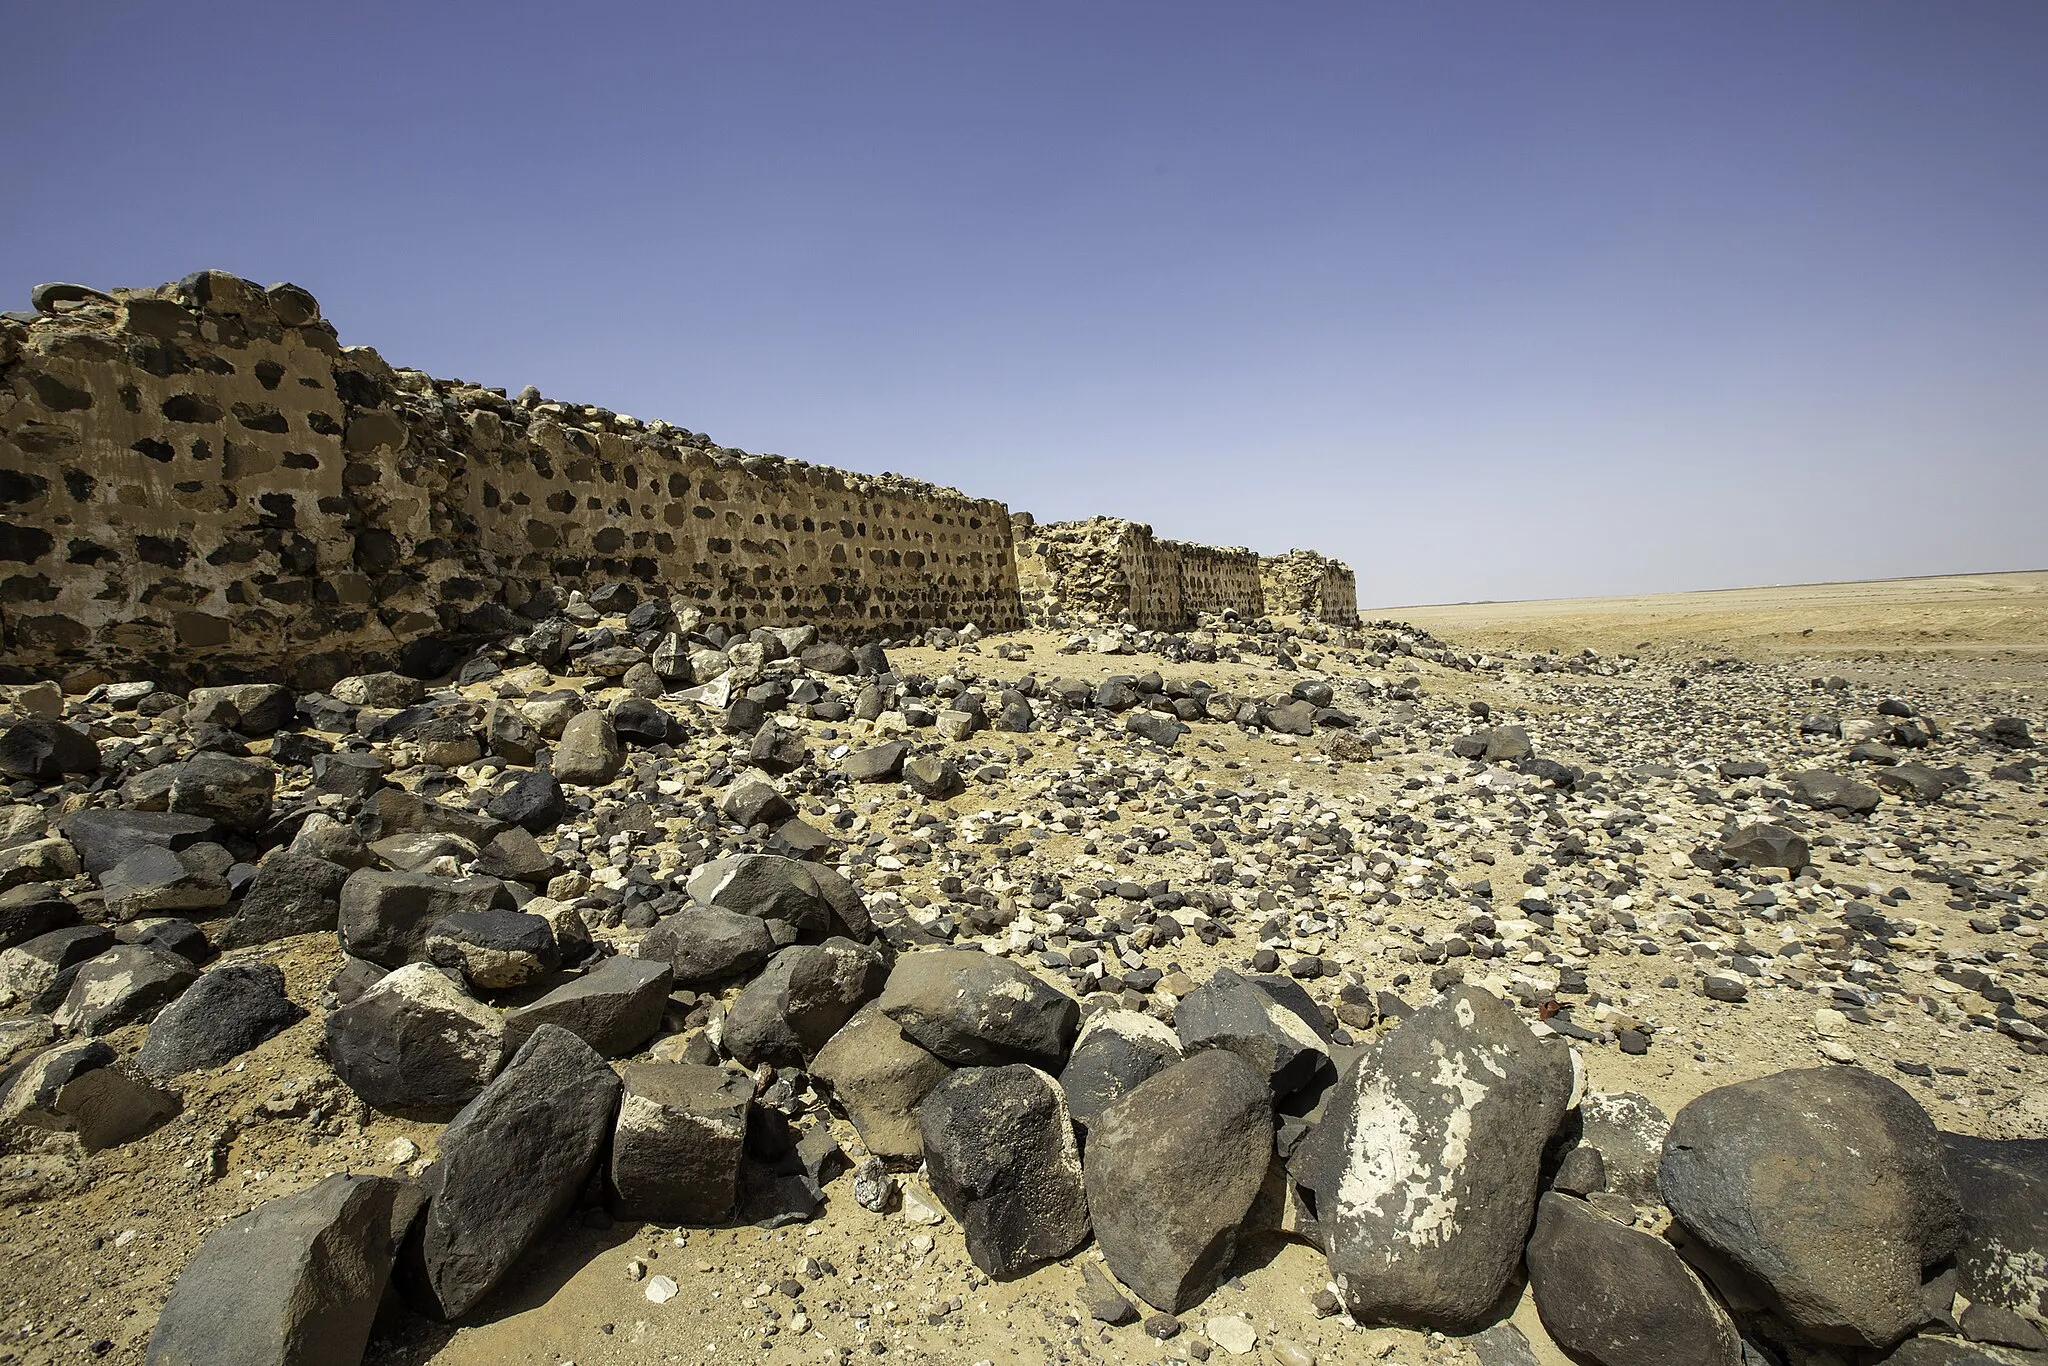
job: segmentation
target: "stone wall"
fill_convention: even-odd
[[[185,682],[287,674],[307,688],[360,669],[396,666],[424,673],[469,645],[521,629],[519,609],[567,590],[626,580],[731,629],[803,621],[842,638],[871,638],[968,623],[999,631],[1033,620],[1180,629],[1206,613],[1303,612],[1331,623],[1357,620],[1349,568],[1305,550],[1262,562],[1253,551],[1157,539],[1147,524],[1112,518],[1040,526],[995,502],[892,476],[866,476],[728,448],[684,428],[393,368],[370,347],[344,347],[305,290],[205,272],[149,290],[40,286],[31,312],[0,314],[0,666],[6,677],[140,673]]]
[[[1020,515],[1016,538],[1020,585],[1027,615],[1038,625],[1124,623],[1146,629],[1181,629],[1203,614],[1233,611],[1249,619],[1265,613],[1260,558],[1250,549],[1215,547],[1157,538],[1149,525],[1112,517],[1039,525]]]
[[[343,347],[307,292],[208,272],[157,289],[99,292],[66,285],[37,290],[36,312],[0,314],[0,664],[17,676],[105,669],[186,679],[255,676],[287,667],[305,683],[399,660],[420,641],[502,634],[535,591],[630,578],[732,626],[804,620],[847,638],[974,622],[989,630],[1021,625],[1009,517],[1001,504],[894,477],[869,477],[723,448],[687,430],[392,369],[369,347]]]
[[[1335,625],[1357,625],[1358,619],[1355,576],[1348,565],[1308,550],[1296,549],[1261,562],[1267,608],[1275,615],[1298,615]]]
[[[1183,612],[1187,617],[1231,611],[1246,619],[1255,619],[1265,614],[1261,556],[1246,547],[1219,547],[1173,541],[1167,542],[1179,559],[1180,598]]]

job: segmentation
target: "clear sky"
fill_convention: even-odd
[[[7,7],[0,104],[11,172],[0,222],[0,306],[21,308],[40,279],[144,286],[210,266],[311,288],[347,342],[372,344],[394,363],[674,422],[750,450],[931,479],[1053,519],[1115,512],[1187,540],[1320,549],[1353,562],[1363,605],[1567,595],[2048,566],[2048,5],[2039,0],[1749,0],[1210,4],[965,0],[928,4],[26,4]]]

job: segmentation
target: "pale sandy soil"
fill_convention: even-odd
[[[1938,653],[1961,658],[1986,655],[2038,667],[2048,656],[2048,570],[1826,584],[1751,587],[1667,595],[1472,603],[1361,609],[1367,619],[1384,617],[1413,622],[1466,647],[1576,650],[1588,646],[1607,654],[1647,648],[1721,650],[1751,656],[1824,658]]]
[[[380,1335],[370,1358],[382,1366],[750,1361],[1041,1362],[1185,1362],[1207,1316],[1248,1312],[1262,1341],[1246,1362],[1271,1363],[1282,1340],[1321,1362],[1470,1363],[1458,1342],[1316,1318],[1308,1305],[1328,1273],[1312,1249],[1267,1235],[1241,1254],[1234,1280],[1185,1317],[1189,1331],[1168,1343],[1086,1321],[1079,1274],[1093,1247],[1018,1281],[993,1284],[973,1273],[956,1224],[925,1227],[859,1210],[840,1181],[818,1223],[784,1230],[573,1226],[522,1267],[479,1322],[459,1329],[412,1323]],[[393,1172],[391,1142],[404,1136],[432,1155],[438,1129],[367,1114],[351,1101],[319,1058],[320,1012],[228,1067],[182,1080],[186,1114],[135,1145],[87,1159],[73,1177],[86,1187],[0,1209],[0,1362],[137,1361],[168,1285],[205,1233],[225,1218],[338,1170]],[[1391,609],[1460,647],[1516,654],[1638,651],[1666,662],[1735,654],[1816,676],[1840,672],[1871,688],[1914,685],[1959,726],[1980,723],[1979,706],[2012,704],[2036,718],[2048,686],[2048,572],[1639,598]],[[1593,1088],[1642,1091],[1670,1112],[1711,1086],[1817,1061],[1813,997],[1770,988],[1734,1009],[1660,982],[1672,960],[1598,959],[1584,965],[1603,992],[1658,1022],[1665,1036],[1646,1057],[1587,1049]],[[1421,801],[1408,782],[1459,768],[1440,741],[1392,728],[1372,761],[1327,765],[1311,746],[1204,724],[1166,762],[1175,781],[1407,808]],[[1896,1062],[1950,1061],[1968,1067],[1968,1082],[1908,1083],[1942,1127],[2001,1136],[2048,1133],[2048,1061],[1983,1032],[1959,1035],[1903,1010],[1896,1025],[1857,1035],[1863,1057],[1889,1076]],[[1623,765],[1618,749],[1577,751],[1569,723],[1589,708],[1661,706],[1672,694],[1666,668],[1618,675],[1485,675],[1397,657],[1380,676],[1415,676],[1427,711],[1456,717],[1475,699],[1522,718],[1545,751],[1582,764]],[[1147,656],[1057,655],[1060,636],[1038,632],[1003,638],[1032,647],[1025,661],[915,649],[891,652],[899,669],[976,673],[990,679],[1159,671],[1258,693],[1293,681],[1255,665],[1177,665]],[[1080,758],[1074,741],[1040,734],[974,737],[972,748],[1009,766],[1008,781],[976,785],[944,810],[951,820],[1028,804],[1020,789]],[[1988,858],[2039,858],[2041,792],[2006,785],[1969,810],[1929,810]],[[1682,851],[1711,837],[1721,813],[1684,807],[1660,787],[1641,790],[1681,818],[1644,856],[1645,896],[1676,896],[1707,888]],[[294,998],[311,1004],[339,959],[330,937],[314,936],[258,952],[284,967]],[[761,1333],[794,1307],[769,1287],[814,1256],[838,1271],[803,1287],[810,1331]],[[1458,873],[1490,876],[1508,897],[1533,859],[1500,836],[1465,841],[1496,860]],[[1803,680],[1753,717],[1758,743],[1785,746],[1808,697]],[[1359,924],[1331,945],[1378,983],[1405,969]],[[1925,894],[1910,905],[1933,946],[1969,943],[1966,915]],[[1196,980],[1250,951],[1243,939],[1208,948],[1189,938],[1171,956]],[[1042,869],[1107,868],[1073,835],[1053,835],[1029,856]],[[674,1301],[652,1305],[626,1271],[635,1256],[682,1287]],[[1142,855],[1118,875],[1191,879],[1188,857]],[[1565,1366],[1524,1299],[1515,1314],[1544,1366]],[[1910,865],[1873,859],[1830,868],[1841,876],[1890,883]],[[940,868],[926,863],[863,885],[925,891]],[[1184,828],[1182,814],[1140,797],[1126,808],[1142,824]],[[113,1039],[125,1055],[141,1037],[139,1027]],[[856,1155],[855,1134],[840,1120],[833,1129]],[[1915,967],[1915,989],[1942,989]],[[1366,704],[1368,725],[1393,709]]]

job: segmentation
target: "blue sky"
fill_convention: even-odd
[[[18,5],[9,16],[3,112],[15,163],[0,231],[0,305],[23,308],[37,280],[146,285],[210,266],[311,288],[343,336],[406,366],[673,421],[746,449],[936,480],[1054,519],[1116,512],[1188,540],[1318,548],[1353,562],[1365,605],[1601,593],[2048,566],[2048,5],[2036,0],[1340,4],[1034,4]]]

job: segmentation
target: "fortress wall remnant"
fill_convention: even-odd
[[[503,634],[534,591],[629,578],[734,627],[805,620],[846,638],[968,623],[1001,630],[1022,624],[1008,514],[1001,504],[893,476],[869,477],[723,448],[696,434],[591,408],[510,400],[497,391],[391,368],[369,347],[342,347],[311,295],[289,284],[266,289],[217,271],[153,289],[101,292],[67,285],[39,288],[36,313],[0,314],[0,663],[18,675],[110,670],[189,680],[289,673],[303,685],[398,661],[422,641]]]
[[[1220,547],[1175,541],[1166,541],[1179,560],[1180,595],[1183,612],[1188,618],[1231,611],[1246,619],[1255,619],[1265,614],[1261,557],[1254,551],[1244,547]]]
[[[1283,555],[1264,559],[1262,569],[1267,608],[1275,614],[1296,614],[1333,625],[1358,625],[1355,575],[1348,565],[1308,550],[1294,549]]]
[[[1020,579],[1027,615],[1038,624],[1128,624],[1144,629],[1182,629],[1202,614],[1230,610],[1250,619],[1264,614],[1261,561],[1254,551],[1240,547],[1213,547],[1155,537],[1150,525],[1112,517],[1039,525],[1021,516],[1016,540]]]

